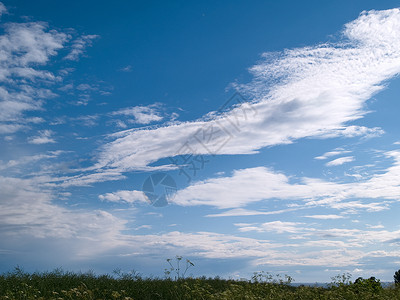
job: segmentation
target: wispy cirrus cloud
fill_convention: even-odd
[[[8,23],[4,24],[5,32],[0,38],[0,50],[2,54],[0,58],[0,81],[3,85],[0,89],[0,132],[7,133],[11,133],[27,126],[22,116],[24,112],[40,109],[44,100],[54,96],[54,93],[48,89],[40,86],[39,82],[44,81],[48,81],[53,82],[59,79],[50,72],[35,67],[45,65],[51,57],[57,54],[67,40],[67,35],[56,31],[48,30],[48,24],[40,22],[32,22],[28,23]]]
[[[13,172],[22,172],[22,171],[21,167],[25,168],[29,165],[35,163],[39,161],[57,158],[59,155],[63,153],[63,151],[49,151],[49,152],[33,155],[19,157],[17,160],[10,160],[4,163],[0,161],[0,170],[12,169]],[[25,170],[26,173],[26,168]]]
[[[206,215],[205,217],[222,217],[243,216],[248,216],[269,215],[274,215],[295,211],[297,211],[305,208],[297,207],[295,208],[290,208],[278,210],[264,211],[266,210],[255,210],[240,208],[236,208],[232,209],[219,213]]]
[[[71,51],[69,53],[64,59],[69,60],[77,61],[79,58],[84,52],[86,48],[91,46],[93,42],[93,40],[99,38],[99,36],[97,35],[83,35],[74,40],[71,47]]]
[[[351,153],[351,151],[342,149],[343,148],[339,148],[332,151],[327,152],[322,155],[315,157],[315,159],[320,160],[324,160],[330,158],[328,157],[337,156],[339,155]]]
[[[239,227],[239,231],[244,232],[250,231],[267,232],[271,232],[269,231],[275,232],[279,234],[284,233],[296,233],[301,231],[301,227],[298,225],[302,225],[305,223],[296,222],[274,221],[270,222],[268,222],[261,224],[250,224],[242,223],[234,224]]]
[[[102,195],[99,196],[99,199],[103,201],[115,202],[124,203],[122,202],[128,203],[143,202],[147,202],[147,201],[142,191],[130,191],[122,190],[124,191],[120,191],[113,193],[109,193]]]
[[[311,239],[313,244],[317,245],[318,241],[322,243],[318,246],[324,246],[323,242],[328,240],[341,238],[343,244],[350,248],[353,247],[362,247],[367,244],[382,243],[396,243],[395,238],[399,236],[400,230],[392,230],[394,231],[383,230],[382,227],[372,228],[366,224],[367,229],[363,228],[339,228],[331,227],[323,229],[314,227],[310,224],[299,222],[293,222],[271,221],[273,222],[257,223],[236,223],[235,225],[239,231],[252,231],[261,233],[264,232],[273,232],[277,234],[298,234],[298,239],[302,239],[306,240]],[[308,242],[301,245],[306,247]]]
[[[303,216],[307,218],[308,218],[324,220],[330,220],[341,219],[345,217],[340,215],[328,214],[330,215],[311,215]]]
[[[3,14],[7,13],[7,9],[3,3],[1,1],[0,4],[0,18]]]
[[[25,113],[33,111],[41,111],[46,100],[57,96],[52,87],[56,84],[61,83],[64,75],[61,71],[57,73],[45,69],[50,60],[57,56],[60,50],[64,49],[69,43],[71,39],[70,35],[58,30],[50,29],[46,22],[25,22],[19,23],[7,22],[3,24],[4,32],[0,37],[0,81],[2,85],[0,88],[0,134],[10,134],[20,130],[30,128],[29,119],[25,117]],[[83,36],[76,39],[72,46],[72,51],[67,57],[76,60],[83,51],[84,45],[88,44],[96,36]],[[1,4],[0,10],[0,14],[6,11],[5,5]]]
[[[146,125],[153,122],[160,122],[163,118],[159,109],[160,109],[161,103],[157,103],[146,106],[137,106],[125,108],[119,110],[111,113],[111,115],[116,116],[121,115],[131,119],[126,120],[130,123],[134,123],[139,124]]]
[[[325,165],[329,167],[332,166],[337,166],[342,165],[346,163],[354,161],[355,158],[352,156],[344,156],[346,157],[341,157],[328,162]]]
[[[120,68],[119,71],[126,72],[131,72],[132,70],[132,66],[131,65],[127,65],[127,66]]]
[[[41,130],[43,131],[39,131],[39,135],[37,136],[30,137],[28,140],[28,143],[33,144],[41,144],[56,143],[56,141],[51,137],[53,134],[54,133],[50,130]]]
[[[115,125],[118,129],[132,127],[138,125],[140,126],[162,121],[167,118],[171,118],[175,117],[175,113],[169,114],[164,111],[164,106],[160,103],[156,103],[145,106],[136,106],[119,109],[115,111],[103,114],[99,113],[88,115],[83,115],[71,118],[68,119],[76,124],[78,124],[89,127],[94,127],[100,125],[105,122],[109,128],[110,124],[115,131]],[[76,88],[85,91],[98,90],[98,88],[85,84],[81,84]],[[65,122],[65,120],[53,121],[54,126],[61,122]]]
[[[358,19],[345,25],[342,40],[336,43],[326,44],[289,50],[274,55],[267,53],[263,55],[263,61],[249,69],[254,78],[250,83],[237,85],[237,89],[247,96],[250,101],[236,106],[229,111],[221,114],[212,113],[200,120],[169,125],[151,129],[125,131],[115,136],[115,140],[103,146],[96,167],[117,168],[128,170],[140,169],[162,158],[190,153],[203,154],[210,154],[210,149],[217,149],[214,154],[252,154],[264,147],[289,143],[300,138],[319,138],[367,136],[375,136],[383,133],[382,129],[355,125],[350,123],[362,118],[367,112],[366,102],[376,93],[384,88],[385,81],[393,77],[400,72],[400,24],[400,15],[399,8],[385,11],[372,11],[362,13]],[[203,135],[208,135],[206,144],[195,137],[199,132]],[[219,134],[209,135],[211,127]],[[182,147],[187,142],[191,149]],[[207,119],[211,115],[213,120]]]

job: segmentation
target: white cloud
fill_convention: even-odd
[[[120,69],[120,71],[125,72],[131,72],[132,70],[132,66],[130,65],[128,65]]]
[[[366,245],[378,245],[395,239],[400,235],[400,231],[370,230],[336,228],[317,230],[304,223],[275,221],[258,224],[236,224],[240,232],[272,232],[278,234],[292,234],[305,239],[305,243],[291,242],[280,243],[275,241],[209,232],[184,233],[176,231],[158,234],[138,235],[126,234],[126,221],[104,211],[89,212],[81,210],[71,210],[50,203],[53,197],[52,191],[43,187],[39,179],[21,179],[0,177],[0,189],[3,195],[0,205],[0,235],[6,248],[11,249],[25,243],[31,246],[39,242],[41,247],[46,246],[46,261],[51,252],[57,250],[58,255],[62,253],[65,261],[77,261],[81,259],[111,257],[142,257],[149,254],[165,256],[179,254],[214,259],[246,259],[254,266],[266,264],[280,266],[326,266],[333,267],[359,265],[362,259],[370,257],[383,257],[398,256],[399,252],[376,248],[368,253],[353,249]],[[309,247],[325,247],[329,248],[316,251],[309,251]],[[69,250],[65,253],[54,245],[62,245]],[[150,229],[149,225],[142,225],[134,229]],[[8,230],[12,226],[12,233]]]
[[[264,167],[235,170],[231,176],[213,178],[193,183],[184,189],[178,191],[175,196],[173,202],[178,205],[188,206],[203,205],[210,205],[221,209],[232,208],[241,208],[251,203],[276,199],[305,202],[304,207],[325,206],[353,213],[360,209],[365,209],[369,211],[378,211],[387,209],[388,203],[382,200],[398,200],[400,196],[400,151],[392,151],[385,153],[387,158],[395,160],[393,164],[382,173],[376,174],[366,180],[350,183],[343,183],[329,182],[314,178],[303,177],[299,183],[290,183],[289,177],[283,174]],[[246,211],[237,211],[233,210],[225,213],[229,215],[246,215]],[[362,201],[353,199],[379,199],[379,202]],[[298,203],[291,208],[302,208]],[[253,214],[272,214],[267,212],[260,213]]]
[[[358,266],[361,259],[366,256],[364,252],[355,250],[342,249],[338,248],[340,249],[311,251],[304,253],[295,253],[291,251],[287,251],[281,254],[271,258],[262,258],[255,260],[255,265],[267,265],[290,266],[318,266],[341,267]]]
[[[261,224],[236,224],[234,225],[239,226],[239,231],[244,232],[250,231],[267,232],[275,232],[279,234],[284,233],[296,233],[300,231],[299,225],[301,225],[305,223],[294,222],[272,221],[274,222],[269,222]]]
[[[7,134],[14,133],[26,127],[25,125],[17,124],[1,124],[0,122],[0,134]]]
[[[385,257],[398,256],[398,251],[382,250],[377,246],[396,240],[400,235],[400,231],[348,229],[342,228],[318,229],[301,222],[274,221],[263,223],[235,224],[241,233],[250,232],[262,233],[267,232],[282,235],[291,235],[298,238],[282,242],[210,232],[200,232],[188,233],[176,231],[157,234],[137,235],[126,233],[128,222],[108,212],[99,210],[92,212],[68,209],[51,203],[54,196],[52,191],[44,186],[42,179],[19,179],[0,176],[0,189],[2,193],[2,200],[0,204],[0,234],[5,248],[10,249],[26,244],[31,246],[37,243],[46,248],[46,261],[52,252],[57,250],[58,255],[62,253],[65,261],[78,261],[82,259],[101,259],[106,255],[115,259],[119,257],[142,257],[149,254],[167,257],[179,253],[186,256],[214,259],[245,259],[254,266],[268,265],[273,266],[320,266],[339,267],[361,265],[362,260],[371,257]],[[374,246],[370,252],[359,250],[365,246]],[[148,225],[139,225],[136,229],[151,229]],[[130,195],[120,194],[121,198],[131,199]],[[68,253],[54,245],[59,245],[68,249]],[[328,248],[309,251],[310,247]],[[301,238],[305,242],[298,242]],[[12,231],[7,230],[12,227]]]
[[[91,211],[79,209],[71,209],[53,204],[52,200],[56,198],[60,199],[47,182],[46,178],[36,177],[29,179],[22,179],[0,176],[1,199],[0,204],[0,237],[2,241],[2,247],[9,249],[11,253],[20,253],[26,249],[30,250],[22,255],[27,259],[51,265],[57,265],[61,254],[66,264],[89,257],[93,259],[102,255],[111,249],[115,249],[126,243],[121,233],[125,228],[126,221],[110,213],[102,210]],[[2,259],[10,259],[12,255]]]
[[[47,23],[39,22],[32,22],[30,23],[9,23],[5,24],[5,35],[0,36],[0,46],[2,51],[1,64],[10,67],[27,67],[33,64],[44,64],[48,61],[50,57],[56,55],[58,50],[62,48],[67,38],[65,34],[53,30],[49,31]],[[9,67],[5,70],[2,70],[1,77],[3,80],[9,73]],[[41,74],[40,70],[36,70],[33,74]]]
[[[42,118],[40,117],[30,117],[32,118],[27,118],[25,119],[27,123],[32,123],[36,124],[40,123],[44,123],[46,121]]]
[[[223,213],[211,214],[205,216],[207,217],[222,217],[241,216],[245,216],[266,215],[271,215],[280,214],[301,209],[301,208],[297,207],[296,208],[292,208],[273,211],[262,211],[250,210],[241,208],[237,208],[222,212]]]
[[[92,127],[98,125],[99,115],[88,115],[84,116],[81,116],[73,118],[71,118],[71,121],[76,122],[84,126]]]
[[[78,38],[74,41],[71,47],[72,48],[70,52],[65,58],[66,60],[70,60],[77,61],[79,58],[84,52],[85,48],[92,45],[92,41],[100,36],[96,35],[86,35]]]
[[[67,176],[63,177],[53,178],[50,180],[54,183],[58,183],[60,187],[66,188],[72,186],[90,186],[95,183],[101,182],[121,180],[127,178],[119,172],[116,172],[112,170],[108,170],[106,171],[97,173],[85,174],[80,174],[72,176]]]
[[[16,160],[10,160],[6,163],[3,164],[0,160],[0,170],[10,169],[11,167],[14,172],[15,172],[17,167],[25,167],[29,164],[30,164],[43,160],[57,158],[64,151],[50,151],[45,154],[40,154],[28,156],[23,156]]]
[[[346,25],[343,34],[344,40],[334,44],[326,44],[284,51],[278,55],[263,54],[264,61],[250,68],[254,78],[250,83],[236,87],[252,101],[238,105],[229,111],[220,115],[212,112],[200,120],[174,124],[157,128],[125,131],[115,136],[115,140],[103,146],[97,167],[108,167],[129,170],[141,168],[162,158],[188,153],[205,154],[252,154],[264,147],[281,144],[286,144],[301,138],[327,138],[339,136],[351,137],[358,136],[375,136],[383,133],[382,129],[359,126],[350,123],[363,117],[367,112],[365,105],[367,100],[373,95],[384,88],[384,83],[400,72],[400,13],[399,8],[385,11],[373,11],[363,14],[356,20]]]
[[[215,233],[211,232],[183,233],[182,232],[174,231],[159,235],[153,235],[131,236],[126,239],[136,245],[135,254],[140,253],[153,253],[157,251],[165,253],[170,253],[179,249],[179,253],[189,253],[192,255],[209,258],[245,258],[262,257],[267,256],[271,253],[276,252],[275,248],[280,247],[266,240],[259,240],[255,239]]]
[[[209,205],[221,208],[236,208],[243,207],[252,202],[258,202],[265,199],[271,199],[275,198],[284,199],[301,199],[312,194],[312,187],[305,185],[291,185],[288,178],[284,175],[263,167],[234,170],[232,177],[220,177],[194,183],[184,189],[177,192],[173,201],[176,204],[185,206],[190,205]],[[319,185],[322,195],[325,188],[323,185]],[[325,196],[329,195],[329,189]]]
[[[300,179],[299,183],[291,183],[289,177],[283,174],[267,168],[261,167],[236,170],[229,176],[212,178],[202,181],[194,182],[186,188],[177,191],[171,202],[176,205],[188,206],[206,205],[229,210],[221,213],[207,215],[207,217],[222,217],[260,215],[274,215],[302,209],[306,209],[318,206],[341,210],[347,214],[353,214],[361,210],[373,212],[380,211],[387,209],[390,202],[400,198],[400,152],[391,151],[384,154],[390,159],[394,159],[394,163],[382,173],[375,174],[366,179],[355,182],[345,183],[330,182],[319,179],[305,177]],[[287,201],[287,208],[279,210],[259,211],[244,209],[247,205],[257,202],[267,201],[276,199]],[[136,201],[141,201],[141,191],[121,191],[100,196],[105,200],[132,203]],[[308,215],[309,218],[330,219],[336,219],[345,217],[334,215]],[[80,184],[85,181],[85,177],[76,177],[71,184]],[[380,201],[374,202],[369,199],[379,199]]]
[[[110,214],[101,210],[92,212],[74,211],[52,204],[51,201],[54,196],[53,192],[43,184],[40,178],[32,179],[20,179],[0,176],[0,189],[2,192],[2,200],[0,204],[0,220],[1,228],[0,233],[4,238],[4,234],[11,236],[22,236],[26,234],[38,238],[50,237],[57,238],[68,238],[75,237],[96,239],[99,236],[106,235],[112,231],[116,233],[123,228],[124,221],[118,220]],[[9,226],[13,227],[12,232],[6,232]]]
[[[180,254],[201,257],[221,259],[244,258],[250,261],[250,265],[257,266],[265,265],[274,266],[319,266],[340,267],[359,266],[363,264],[361,260],[373,257],[386,257],[398,255],[398,251],[372,250],[363,252],[360,248],[367,244],[376,247],[391,238],[399,235],[399,231],[370,231],[339,229],[331,229],[319,231],[301,226],[302,223],[290,222],[270,222],[253,227],[257,232],[260,226],[268,231],[273,231],[278,234],[289,234],[300,235],[304,234],[307,238],[305,243],[279,243],[263,239],[249,238],[231,235],[207,232],[185,233],[176,231],[157,235],[151,235],[131,236],[126,240],[135,245],[133,255],[161,252],[165,255],[179,249]],[[342,236],[344,240],[320,238],[324,236]],[[326,249],[309,250],[311,248],[321,247]]]
[[[45,100],[56,96],[57,95],[48,88],[53,84],[62,83],[62,78],[66,73],[59,72],[60,75],[56,75],[52,72],[45,69],[51,58],[56,56],[60,50],[64,48],[70,39],[69,35],[49,28],[48,24],[44,22],[28,22],[24,23],[7,23],[3,24],[4,32],[0,37],[0,81],[2,85],[0,88],[0,134],[6,134],[13,133],[22,129],[30,129],[33,118],[24,118],[24,112],[42,110]],[[87,36],[80,38],[83,40],[91,38]]]
[[[24,118],[24,113],[28,111],[41,110],[46,99],[51,98],[57,95],[49,89],[50,84],[62,83],[62,77],[68,74],[60,70],[59,75],[45,69],[51,58],[55,57],[61,49],[67,45],[71,37],[65,33],[49,28],[48,24],[44,22],[28,22],[24,23],[7,23],[3,24],[4,32],[0,37],[0,81],[2,85],[0,88],[0,134],[4,134],[13,133],[19,130],[30,128],[29,123],[29,118]],[[89,43],[96,36],[82,36],[77,39],[72,46],[73,50],[67,57],[70,59],[76,59],[78,55],[82,53],[85,45]],[[0,14],[4,11],[0,5]]]
[[[3,14],[7,13],[7,9],[3,3],[1,1],[0,4],[0,18]]]
[[[344,218],[344,217],[340,215],[335,215],[331,214],[329,215],[312,215],[304,216],[304,217],[316,219],[327,220],[340,219]]]
[[[351,138],[357,137],[361,136],[364,139],[372,138],[374,137],[378,137],[384,134],[384,130],[378,127],[370,128],[364,126],[360,126],[350,125],[352,126],[348,126],[341,128],[337,129],[333,129],[329,132],[324,132],[320,134],[315,136],[315,138],[330,138],[342,136],[342,137]]]
[[[76,88],[77,90],[84,91],[96,91],[99,89],[95,86],[92,86],[88,84],[79,84]]]
[[[315,157],[315,159],[322,160],[326,159],[332,156],[335,156],[343,154],[351,153],[351,151],[345,150],[341,148],[339,148],[332,151],[327,152],[320,156]]]
[[[400,230],[391,231],[383,230],[371,230],[339,228],[335,228],[319,229],[312,225],[298,222],[288,222],[274,221],[272,222],[247,224],[245,223],[238,223],[234,225],[238,227],[239,231],[246,232],[256,232],[260,233],[267,232],[273,232],[279,234],[295,234],[297,240],[303,239],[305,242],[301,244],[292,244],[292,246],[303,247],[314,246],[325,247],[330,245],[335,246],[332,242],[340,242],[342,247],[353,248],[360,248],[369,245],[385,243],[396,243],[400,234]],[[372,229],[382,229],[382,227],[374,227],[366,226]]]
[[[128,108],[125,108],[112,113],[112,115],[122,115],[128,117],[132,117],[132,123],[143,124],[148,124],[154,122],[161,121],[163,118],[159,110],[160,106],[161,105],[157,103],[147,106],[136,106]]]
[[[143,192],[133,190],[135,191],[120,191],[113,193],[109,193],[102,195],[99,196],[99,199],[103,201],[116,202],[134,203],[137,202],[147,202],[145,197],[144,196]]]
[[[43,131],[39,131],[39,135],[37,136],[32,137],[28,139],[28,142],[32,144],[41,144],[56,143],[56,141],[51,137],[53,133],[51,130],[41,130]]]
[[[354,157],[352,156],[347,156],[345,157],[341,157],[331,161],[327,162],[325,165],[329,167],[332,166],[337,166],[342,165],[346,163],[354,161]]]
[[[44,88],[37,87],[37,83],[33,86],[27,85],[27,81],[35,81],[39,80],[56,81],[59,79],[51,73],[44,70],[34,69],[33,67],[47,63],[50,57],[56,55],[58,50],[62,48],[67,38],[65,34],[53,30],[49,31],[46,23],[5,23],[5,34],[0,36],[0,82],[4,83],[0,90],[0,126],[4,127],[9,126],[4,132],[12,132],[17,130],[23,125],[15,123],[21,120],[21,115],[23,111],[40,109],[42,104],[41,100],[55,96],[52,92]],[[15,127],[12,130],[10,126]]]
[[[373,229],[381,229],[386,228],[384,226],[380,224],[378,225],[372,225],[366,224],[367,227]]]

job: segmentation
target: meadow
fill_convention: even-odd
[[[289,283],[293,280],[289,277],[273,276],[264,272],[255,273],[252,279],[247,281],[231,280],[216,278],[144,278],[134,272],[125,274],[120,272],[113,275],[96,275],[92,272],[84,273],[78,273],[66,272],[59,269],[51,272],[33,273],[25,273],[19,267],[13,271],[0,275],[0,299],[53,299],[57,300],[66,299],[144,299],[176,300],[183,299],[224,299],[228,300],[241,299],[280,299],[284,300],[297,299],[392,299],[400,299],[400,286],[393,285],[382,287],[378,279],[358,279],[354,282],[349,281],[349,277],[345,274],[334,278],[332,283],[325,287],[299,285],[301,286],[294,286]]]

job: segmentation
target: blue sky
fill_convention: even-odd
[[[122,1],[35,1],[3,1],[1,5],[0,62],[0,270],[5,272],[18,264],[29,271],[63,268],[69,270],[108,273],[117,268],[127,271],[134,269],[146,275],[162,276],[168,258],[181,255],[196,263],[190,271],[196,276],[250,277],[252,272],[261,270],[291,275],[298,282],[329,281],[331,277],[343,272],[389,280],[400,267],[400,228],[398,220],[400,192],[400,135],[398,121],[400,82],[400,12],[395,1],[251,1],[154,2]]]

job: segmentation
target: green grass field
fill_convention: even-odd
[[[12,272],[0,275],[0,299],[127,299],[161,299],[165,300],[188,299],[250,299],[280,299],[284,300],[299,299],[400,299],[400,287],[394,285],[383,288],[378,280],[374,281],[367,279],[359,280],[354,283],[339,279],[344,277],[339,277],[329,287],[291,286],[288,282],[272,280],[263,274],[253,277],[253,281],[246,281],[226,280],[218,278],[188,278],[175,280],[154,278],[143,278],[134,274],[121,274],[117,276],[103,275],[99,276],[92,273],[74,273],[57,270],[50,272],[28,274],[17,268]]]

